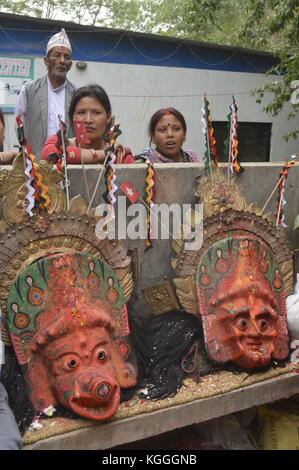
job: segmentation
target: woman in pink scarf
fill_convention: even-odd
[[[138,155],[135,156],[136,161],[143,161],[148,159],[152,162],[157,163],[196,162],[200,162],[202,159],[192,150],[183,151],[182,147],[183,143],[186,139],[186,131],[187,129],[185,120],[182,114],[174,108],[164,108],[157,111],[151,118],[149,125],[149,133],[151,141],[155,144],[156,148],[154,149],[150,148],[143,151]]]

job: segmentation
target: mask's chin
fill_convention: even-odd
[[[254,348],[242,353],[239,357],[234,360],[233,362],[240,367],[247,369],[255,369],[261,368],[266,366],[270,363],[271,359],[271,354],[268,349],[261,346],[260,348]]]
[[[97,420],[103,420],[109,418],[115,414],[118,408],[120,400],[120,391],[117,389],[110,399],[103,401],[96,398],[92,395],[80,395],[80,397],[76,397],[75,395],[72,395],[69,400],[69,408],[76,414],[88,419]]]

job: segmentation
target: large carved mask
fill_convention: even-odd
[[[129,331],[127,313],[124,296],[115,274],[104,262],[93,256],[70,253],[50,256],[38,260],[20,274],[9,293],[7,303],[7,318],[9,333],[18,362],[23,368],[28,385],[29,395],[35,409],[40,411],[51,405],[61,405],[86,418],[101,420],[110,417],[117,411],[120,400],[120,389],[133,387],[136,383],[137,372],[128,339]]]
[[[225,363],[230,361],[243,368],[252,369],[264,367],[273,359],[282,360],[288,356],[288,337],[286,321],[286,313],[285,296],[281,274],[278,267],[275,263],[269,246],[254,237],[236,236],[223,239],[212,244],[202,255],[196,272],[196,284],[199,310],[202,320],[206,349],[209,356],[216,363]]]

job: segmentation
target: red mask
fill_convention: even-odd
[[[224,363],[230,361],[243,368],[248,369],[260,368],[266,366],[273,359],[284,360],[288,354],[288,336],[286,322],[286,315],[285,296],[280,271],[274,264],[270,250],[266,245],[257,239],[241,237],[225,239],[215,243],[203,254],[198,267],[196,280],[199,303],[199,311],[202,317],[206,348],[211,359],[218,363]]]
[[[131,350],[126,337],[129,332],[123,293],[119,287],[116,277],[109,267],[99,260],[89,255],[65,254],[51,256],[35,263],[19,276],[16,284],[19,288],[12,288],[8,298],[10,335],[20,364],[26,364],[26,376],[29,386],[30,397],[35,409],[40,411],[49,406],[59,404],[86,418],[98,420],[109,418],[117,411],[120,400],[120,389],[134,386],[136,382],[136,368],[130,360]]]

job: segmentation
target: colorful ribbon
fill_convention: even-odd
[[[25,185],[28,191],[25,197],[26,200],[27,198],[28,203],[25,207],[26,212],[30,215],[28,216],[33,216],[32,208],[33,210],[35,203],[34,195],[35,191],[35,190],[32,185],[33,181],[34,181],[32,176],[31,173],[33,168],[31,160],[28,156],[26,151],[24,152],[25,164],[25,174],[27,178]]]
[[[145,179],[146,184],[145,189],[145,194],[144,200],[147,206],[146,227],[147,233],[147,237],[145,242],[146,246],[146,250],[147,250],[153,247],[151,240],[152,229],[151,226],[151,210],[154,205],[154,199],[155,171],[154,167],[152,163],[148,158],[145,162],[147,165],[147,175]]]
[[[50,203],[50,199],[47,193],[48,188],[43,182],[43,178],[39,171],[39,167],[35,161],[35,156],[31,152],[31,148],[27,142],[24,133],[24,128],[22,120],[18,115],[16,119],[18,127],[18,138],[21,150],[23,154],[25,166],[25,174],[27,178],[25,185],[28,191],[26,197],[28,204],[25,209],[27,213],[31,216],[33,215],[32,210],[35,206],[35,202],[41,206],[39,207],[47,209],[47,208]]]
[[[50,198],[48,194],[48,186],[43,183],[43,179],[42,176],[38,170],[38,166],[33,160],[33,165],[35,165],[36,170],[35,174],[36,180],[36,184],[40,189],[40,196],[42,199],[41,203],[41,207],[47,210],[50,203]],[[34,161],[35,155],[30,154],[31,158],[32,156]]]
[[[203,116],[201,120],[202,124],[203,124],[202,131],[205,137],[205,143],[206,149],[204,155],[204,160],[205,174],[208,175],[211,173],[211,162],[213,161],[215,165],[219,168],[220,167],[219,160],[217,153],[216,144],[216,140],[214,136],[214,130],[212,125],[211,110],[209,101],[207,99],[204,93],[203,100],[204,103],[201,110]]]
[[[55,145],[57,149],[57,158],[55,161],[56,167],[58,171],[64,173],[64,181],[61,181],[60,185],[62,189],[67,191],[67,198],[68,196],[68,188],[67,190],[69,184],[68,180],[67,173],[66,149],[69,144],[67,137],[66,139],[66,134],[67,126],[62,120],[60,115],[58,115],[59,125],[59,129],[57,133],[56,132],[57,137],[57,141]]]
[[[238,116],[237,112],[238,108],[233,95],[233,100],[230,106],[230,112],[228,116],[228,128],[229,136],[225,143],[225,151],[227,151],[229,168],[232,174],[234,173],[239,174],[245,170],[241,166],[238,161],[238,145],[239,143],[237,138],[238,120]]]
[[[115,121],[114,116],[111,121],[110,127],[105,133],[103,137],[104,137],[104,141],[111,146],[113,146],[115,143],[118,136],[122,134],[122,132],[119,127],[120,126],[119,124],[115,125]]]
[[[115,194],[118,188],[115,181],[116,181],[115,166],[116,158],[115,153],[109,150],[107,154],[108,156],[106,164],[106,170],[105,174],[106,186],[107,190],[105,194],[105,201],[113,206],[115,205],[116,199]]]
[[[118,189],[116,182],[115,163],[116,165],[116,156],[114,152],[114,145],[118,136],[122,134],[122,132],[119,128],[119,124],[115,125],[114,122],[114,117],[111,122],[111,126],[104,135],[104,141],[110,146],[105,151],[108,157],[106,163],[105,177],[106,191],[103,196],[105,201],[113,207],[116,201],[115,193]]]

